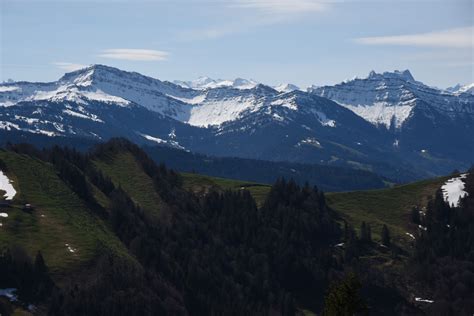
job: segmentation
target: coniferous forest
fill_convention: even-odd
[[[465,180],[465,189],[468,195],[461,199],[458,207],[450,207],[443,199],[442,192],[438,191],[435,197],[428,205],[426,212],[421,213],[420,220],[422,227],[427,227],[421,231],[420,237],[416,241],[413,262],[414,270],[418,280],[428,285],[432,290],[434,303],[430,305],[429,313],[433,315],[470,315],[474,309],[474,169],[471,169]]]
[[[87,205],[91,215],[104,222],[118,238],[129,253],[125,256],[106,249],[97,253],[94,260],[56,284],[40,251],[33,260],[22,247],[5,248],[0,258],[0,288],[17,288],[20,300],[37,305],[37,314],[56,315],[297,315],[309,310],[326,315],[468,315],[474,309],[474,173],[470,173],[466,180],[466,191],[471,193],[462,200],[459,207],[451,208],[444,201],[440,191],[430,202],[425,213],[415,209],[411,215],[424,228],[416,238],[412,252],[408,253],[393,242],[390,230],[385,224],[379,233],[380,241],[372,237],[375,232],[369,223],[362,222],[357,230],[327,205],[324,193],[316,187],[298,184],[293,180],[280,178],[272,186],[262,205],[258,205],[248,190],[211,191],[203,195],[197,195],[184,189],[181,175],[163,165],[158,165],[137,146],[123,139],[113,139],[84,154],[63,146],[40,150],[25,144],[9,145],[7,150],[39,160],[53,166],[61,180]],[[155,216],[135,202],[123,188],[115,183],[98,168],[94,161],[108,159],[121,151],[131,153],[144,173],[152,180],[153,189],[164,201],[155,207],[160,210],[160,216]],[[377,260],[374,252],[397,260],[402,256],[408,257],[407,271],[402,278],[396,271],[373,268]],[[427,307],[415,304],[411,292],[421,289],[435,301]],[[0,299],[0,312],[7,315],[13,311],[8,303]],[[98,189],[110,202],[105,206],[97,200]],[[3,171],[9,166],[2,162]]]

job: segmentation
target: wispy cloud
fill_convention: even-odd
[[[279,22],[278,17],[261,17],[258,19],[249,19],[251,20],[244,19],[239,22],[241,23],[227,23],[229,24],[211,26],[206,28],[200,28],[182,31],[177,34],[178,39],[186,41],[216,39],[235,34],[251,31],[264,26],[272,25]]]
[[[73,71],[87,67],[86,65],[74,63],[66,62],[53,62],[52,64],[63,70],[68,71]]]
[[[424,64],[434,64],[438,66],[453,67],[471,67],[474,65],[474,61],[472,53],[472,50],[468,49],[450,48],[445,48],[441,50],[431,49],[429,48],[420,52],[410,52],[405,55],[399,55],[400,59],[407,63],[411,63],[415,62],[417,65]]]
[[[354,41],[361,44],[372,45],[389,45],[412,46],[446,47],[459,48],[473,47],[474,39],[473,37],[474,33],[474,26],[457,28],[433,32],[413,34],[390,36],[367,37],[357,38]]]
[[[178,38],[184,40],[189,40],[216,39],[235,34],[252,31],[258,28],[267,26],[295,21],[295,20],[303,15],[323,11],[329,8],[331,3],[336,0],[234,0],[230,1],[220,2],[223,12],[232,12],[232,18],[233,22],[224,23],[219,25],[183,31],[178,34]]]
[[[182,31],[178,33],[178,39],[188,41],[198,40],[205,39],[203,40],[209,39],[213,39],[220,38],[229,34],[236,33],[243,29],[241,27],[228,25],[229,26],[212,27],[199,29],[195,29]]]
[[[237,0],[231,6],[243,8],[255,9],[271,13],[305,13],[321,11],[325,10],[328,6],[328,1],[314,0]]]
[[[105,58],[124,60],[141,61],[160,61],[168,59],[169,54],[168,52],[156,50],[144,49],[105,49],[97,56]]]

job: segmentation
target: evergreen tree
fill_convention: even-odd
[[[343,237],[345,242],[347,242],[349,240],[350,232],[350,228],[347,222],[345,220],[344,222]]]
[[[357,276],[353,273],[351,273],[339,282],[333,283],[330,287],[328,294],[325,298],[324,307],[322,315],[327,316],[343,316],[364,315],[368,315],[368,309],[366,304],[360,296],[359,292],[361,288],[361,283]]]
[[[360,232],[360,241],[363,243],[371,243],[372,239],[371,234],[371,229],[370,224],[367,224],[364,220],[361,225]]]
[[[390,234],[388,227],[384,224],[382,230],[381,236],[382,242],[382,244],[388,247],[390,247],[391,243],[391,239]]]
[[[412,222],[418,225],[421,224],[420,213],[418,209],[419,208],[413,207],[411,213]]]
[[[344,253],[345,261],[349,262],[354,258],[358,258],[359,254],[359,250],[358,243],[359,243],[356,232],[355,231],[352,226],[348,226],[347,229],[347,233],[348,235],[344,250]]]
[[[364,220],[361,224],[360,231],[360,239],[362,243],[366,242],[367,238],[367,229],[365,221]]]
[[[38,251],[36,257],[35,256],[34,269],[36,274],[41,274],[41,275],[49,273],[47,268],[43,257],[41,251]]]
[[[48,269],[46,265],[43,257],[41,251],[38,252],[35,258],[34,265],[33,270],[34,268],[34,272],[36,287],[36,294],[35,292],[37,298],[43,298],[48,296],[51,291],[53,286],[53,282],[50,277],[48,273]]]
[[[368,243],[372,243],[372,239],[371,228],[370,224],[367,224],[367,231]]]

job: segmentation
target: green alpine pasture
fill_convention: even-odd
[[[37,251],[41,251],[53,275],[57,277],[77,269],[82,265],[95,258],[97,254],[106,251],[112,251],[121,255],[128,256],[125,248],[119,240],[99,218],[90,212],[84,203],[58,176],[52,165],[27,156],[5,151],[0,151],[0,159],[6,163],[8,169],[7,174],[17,192],[10,207],[2,207],[1,212],[7,213],[9,217],[1,218],[2,225],[0,229],[0,248],[16,245],[22,246],[33,258]],[[23,206],[27,203],[33,204],[34,210],[28,212],[23,210]]]
[[[326,196],[328,204],[353,226],[358,229],[363,221],[370,224],[375,238],[380,238],[380,234],[383,224],[386,224],[394,237],[402,241],[412,240],[406,235],[406,231],[412,233],[416,227],[410,223],[410,214],[411,210],[414,206],[425,207],[429,199],[434,196],[436,192],[450,176],[437,178],[431,179],[385,189],[334,193],[327,193]]]

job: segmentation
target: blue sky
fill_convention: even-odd
[[[365,77],[372,69],[378,72],[399,69],[410,69],[415,78],[428,84],[440,87],[473,82],[474,55],[473,50],[473,0],[465,0],[233,0],[160,0],[124,1],[103,0],[87,1],[0,0],[1,17],[0,40],[0,80],[54,81],[66,72],[85,65],[100,63],[138,72],[165,80],[191,80],[204,75],[216,78],[249,78],[269,84],[291,82],[301,86],[331,84],[356,76]]]

